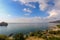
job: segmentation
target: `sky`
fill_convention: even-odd
[[[60,0],[0,0],[0,22],[3,21],[13,23],[34,23],[47,22],[51,21],[58,20],[60,19]]]

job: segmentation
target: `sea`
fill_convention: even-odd
[[[60,23],[8,23],[8,24],[7,28],[6,26],[0,26],[0,34],[8,35],[12,33],[14,34],[19,33],[27,33],[39,30],[46,30],[50,28],[48,27],[52,27]]]

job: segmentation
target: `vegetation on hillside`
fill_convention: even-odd
[[[58,28],[60,28],[60,25],[57,25]]]

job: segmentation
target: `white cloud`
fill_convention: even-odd
[[[3,21],[4,21],[10,18],[12,16],[10,14],[2,13],[0,15],[0,22]]]
[[[49,11],[48,15],[49,14],[48,18],[52,17],[50,18],[57,16],[58,14],[56,10],[53,10]]]
[[[47,17],[52,18],[60,19],[60,0],[54,0],[54,5],[55,3],[54,7],[50,7],[53,9],[47,11],[50,11],[48,12],[49,16]]]
[[[3,20],[6,22],[13,23],[37,23],[41,22],[41,18],[40,17],[36,17],[28,18],[23,17],[21,18],[12,18]]]
[[[39,6],[40,10],[44,11],[47,7],[47,4],[48,0],[16,0],[23,4],[27,6],[29,6],[33,8],[37,8],[33,5],[28,3],[31,2],[38,2],[39,4]]]
[[[32,8],[37,8],[33,5],[29,4],[26,4],[24,5],[28,6]]]
[[[36,8],[35,5],[29,4],[29,2],[36,2],[36,0],[16,0],[20,2],[20,3],[33,8]]]
[[[10,14],[2,13],[0,14],[0,18],[7,18],[11,16]]]
[[[45,11],[48,6],[47,2],[49,1],[47,0],[38,0],[40,10],[44,11],[44,9]]]
[[[12,0],[16,2],[18,0]]]
[[[37,8],[33,5],[28,3],[31,2],[38,2],[39,3],[39,7],[41,11],[46,11],[44,10],[48,9],[46,12],[50,15],[46,17],[44,17],[44,19],[43,18],[40,20],[47,20],[47,21],[50,20],[56,20],[53,18],[60,19],[60,0],[51,0],[54,2],[54,6],[52,7],[51,8],[49,4],[46,3],[50,1],[48,0],[16,0],[23,4],[27,6],[29,6],[33,8]],[[30,12],[31,14],[31,10],[30,10],[26,8],[23,10],[26,12]],[[24,15],[28,15],[30,14],[26,14]]]
[[[49,13],[49,15],[50,13],[49,18],[58,18],[59,20],[60,16],[60,10],[53,10]]]
[[[56,0],[54,1],[55,5],[55,9],[59,10],[58,9],[60,10],[60,0]]]
[[[31,14],[24,14],[24,16],[29,16]]]
[[[37,0],[19,0],[20,2],[22,2],[23,4],[29,3],[29,2],[36,2]],[[17,0],[18,1],[18,0]]]
[[[32,11],[28,8],[24,8],[23,11],[25,12],[32,13]]]

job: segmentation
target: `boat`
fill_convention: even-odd
[[[1,21],[0,26],[8,26],[8,23],[4,22],[2,22]]]

